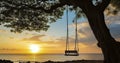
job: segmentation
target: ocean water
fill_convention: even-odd
[[[64,56],[64,54],[39,54],[35,55],[31,54],[0,54],[0,59],[4,59],[11,60],[15,62],[24,61],[37,61],[42,62],[50,60],[55,61],[64,61],[77,60],[84,60],[82,59],[87,60],[103,60],[103,55],[101,54],[81,54],[78,56]]]

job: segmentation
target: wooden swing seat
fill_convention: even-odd
[[[65,50],[65,56],[79,56],[79,54],[77,50]]]

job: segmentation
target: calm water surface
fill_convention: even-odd
[[[81,59],[90,60],[103,60],[103,55],[101,54],[81,54],[78,56],[65,56],[62,54],[41,54],[37,55],[27,54],[0,54],[0,59],[5,59],[15,61],[38,61],[42,62],[50,60],[55,61],[61,61],[74,60],[83,60]]]

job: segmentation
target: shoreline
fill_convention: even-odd
[[[44,62],[34,61],[16,61],[16,62],[9,60],[1,60],[0,58],[0,63],[103,63],[103,60],[77,60],[65,61],[55,61],[49,60]]]
[[[103,63],[103,60],[73,60],[69,61],[51,61],[41,62],[44,63]]]

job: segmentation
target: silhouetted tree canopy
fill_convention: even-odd
[[[69,5],[71,7],[68,9],[72,10],[76,10],[78,6],[76,6],[78,5],[73,3],[79,2],[77,3],[80,4],[82,3],[78,1],[80,0],[0,0],[0,24],[5,26],[6,27],[10,27],[12,32],[21,32],[25,30],[31,31],[36,30],[34,31],[39,31],[43,30],[45,31],[49,28],[49,24],[55,22],[56,22],[56,20],[61,18],[66,7],[65,5]],[[118,14],[117,13],[120,9],[120,0],[112,0],[111,2],[111,6],[115,7],[115,9],[114,9],[110,7],[107,8],[107,10],[114,14]],[[103,0],[89,0],[94,4],[92,5],[96,6],[101,5],[99,4],[106,1]],[[79,12],[78,16],[80,17],[82,13],[82,11],[80,8],[79,11],[77,12]]]
[[[114,7],[116,7],[117,10],[120,10],[120,0],[112,0],[111,3]]]

